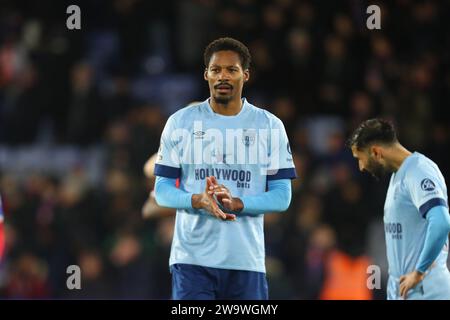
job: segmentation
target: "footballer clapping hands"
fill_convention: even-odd
[[[221,205],[226,209],[230,211],[236,212],[240,212],[243,208],[243,204],[240,198],[232,197],[231,193],[228,188],[223,185],[224,184],[219,184],[214,176],[210,176],[212,177],[207,177],[208,184],[209,186],[208,190],[208,194],[214,196]]]
[[[222,220],[229,220],[233,221],[236,220],[236,215],[234,214],[225,213],[221,210],[214,197],[215,196],[222,205],[228,210],[235,211],[235,210],[228,209],[237,206],[232,199],[231,194],[223,185],[218,185],[215,177],[206,177],[206,187],[204,192],[200,194],[194,194],[192,198],[192,204],[193,208],[198,209],[203,209],[215,217]],[[226,189],[227,195],[225,195],[225,189]]]

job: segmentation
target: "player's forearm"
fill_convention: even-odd
[[[157,176],[155,183],[155,198],[158,205],[162,207],[172,208],[179,209],[192,209],[192,202],[193,194],[180,189],[176,187],[175,183],[176,179],[168,178]]]
[[[261,214],[273,212],[281,212],[285,211],[289,207],[292,195],[291,184],[291,179],[282,179],[280,180],[273,180],[268,182],[268,191],[258,195],[248,196],[244,196],[240,198],[242,203],[243,207],[241,211],[244,214]]]
[[[420,255],[419,260],[416,266],[416,270],[424,273],[438,256],[448,238],[448,234],[450,231],[450,219],[447,207],[441,206],[436,206],[429,210],[427,214],[427,219],[428,223],[424,246]]]

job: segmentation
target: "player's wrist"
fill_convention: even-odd
[[[193,194],[191,198],[191,204],[193,209],[201,209],[202,207],[202,194]]]
[[[417,269],[414,271],[417,276],[423,276],[425,272],[423,272],[418,269]]]
[[[425,272],[419,271],[421,270],[416,269],[413,273],[414,273],[414,278],[415,276],[416,281],[420,281],[423,280],[424,276],[425,276]]]
[[[241,212],[243,210],[244,206],[244,205],[241,199],[237,197],[233,198],[233,211],[236,212]]]

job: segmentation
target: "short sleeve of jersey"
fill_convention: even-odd
[[[448,207],[446,199],[446,190],[445,183],[437,174],[435,169],[430,166],[425,164],[420,167],[414,168],[410,175],[407,176],[406,181],[406,185],[409,190],[412,202],[419,211],[421,215],[425,218],[428,211],[432,208],[440,205]]]
[[[181,173],[180,164],[180,159],[177,145],[175,120],[172,115],[167,121],[161,136],[160,145],[155,166],[154,175],[169,178],[179,178]]]
[[[271,118],[271,129],[269,145],[269,164],[267,172],[267,180],[288,179],[293,179],[297,178],[295,167],[293,160],[291,148],[285,128],[281,120],[275,117]]]

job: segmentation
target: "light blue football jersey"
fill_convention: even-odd
[[[201,103],[183,108],[170,116],[162,134],[160,147],[155,167],[155,175],[180,179],[180,188],[190,193],[202,193],[205,189],[207,176],[215,176],[219,184],[225,185],[235,197],[257,195],[266,191],[268,180],[296,178],[296,174],[288,139],[283,123],[270,112],[251,105],[244,97],[242,110],[236,116],[226,116],[215,113],[209,105],[209,99]],[[177,209],[176,220],[169,264],[184,263],[217,268],[265,272],[265,257],[263,223],[263,215],[242,216],[238,214],[236,221],[221,221],[202,210],[183,210]]]
[[[399,290],[399,277],[415,270],[422,249],[425,241],[427,226],[426,214],[433,206],[440,205],[448,207],[447,189],[444,178],[436,164],[431,160],[418,152],[414,152],[404,160],[398,171],[392,174],[386,198],[384,209],[384,220],[387,254],[389,268],[388,299],[400,299]],[[450,299],[450,274],[446,264],[448,253],[448,240],[436,260],[427,271],[424,280],[408,293],[407,299]]]

